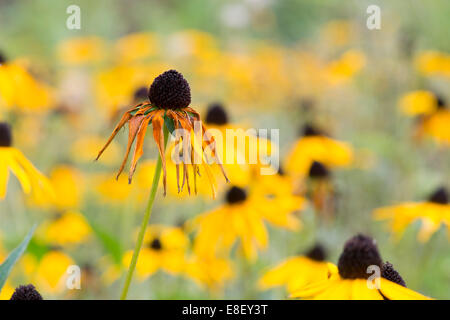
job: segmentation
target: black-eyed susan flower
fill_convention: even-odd
[[[117,53],[118,60],[126,63],[150,57],[158,53],[158,48],[159,48],[157,36],[155,34],[148,32],[141,32],[139,33],[135,33],[129,34],[121,38],[117,41],[115,45],[115,49]]]
[[[166,166],[165,153],[167,136],[164,132],[175,132],[175,144],[182,146],[182,175],[183,183],[180,188],[181,190],[185,183],[189,192],[191,183],[189,179],[188,164],[192,164],[193,171],[192,176],[195,192],[196,188],[196,179],[199,173],[199,165],[193,161],[197,154],[200,158],[205,172],[209,179],[213,195],[215,195],[215,184],[207,160],[207,155],[203,152],[207,147],[211,148],[211,155],[222,168],[221,163],[215,152],[215,145],[212,137],[202,142],[198,140],[191,134],[195,134],[194,130],[195,122],[200,120],[200,115],[193,109],[189,107],[191,100],[191,94],[189,84],[180,73],[174,70],[169,70],[158,76],[153,82],[149,89],[149,100],[139,104],[125,113],[104,147],[99,153],[97,160],[121,128],[128,122],[129,128],[129,135],[127,151],[117,176],[123,171],[134,140],[137,140],[129,173],[129,183],[136,169],[137,162],[143,153],[143,146],[146,130],[151,121],[153,128],[153,136],[158,148],[162,163],[164,194],[166,194]],[[200,132],[196,133],[202,135],[206,133],[204,126],[200,124]],[[187,134],[179,136],[177,129],[185,130]],[[180,185],[178,175],[176,185]],[[223,174],[227,180],[224,170],[222,170]]]
[[[3,106],[7,109],[17,108],[17,110],[35,113],[39,113],[47,111],[54,106],[54,97],[52,88],[34,77],[27,69],[23,62],[19,60],[11,61],[3,59],[3,62],[0,63],[0,106]]]
[[[70,65],[82,65],[91,63],[95,63],[100,61],[104,58],[106,50],[105,49],[105,45],[102,39],[94,36],[89,36],[87,37],[78,37],[69,39],[64,41],[59,44],[57,52],[60,60],[64,63]]]
[[[416,91],[409,92],[400,98],[399,105],[401,111],[407,115],[413,116],[423,114],[429,114],[435,111],[438,107],[438,99],[434,93],[430,91],[424,90],[418,90]]]
[[[4,199],[6,194],[10,171],[16,176],[20,183],[25,194],[31,194],[42,201],[52,201],[54,198],[54,191],[48,179],[34,167],[32,163],[24,156],[20,150],[12,146],[12,135],[10,126],[6,123],[0,123],[0,200]]]
[[[300,223],[298,218],[293,215],[294,211],[301,209],[301,204],[297,203],[297,207],[284,208],[280,203],[268,201],[258,193],[254,194],[236,186],[232,186],[225,195],[225,203],[219,207],[208,212],[201,214],[188,223],[189,226],[197,231],[194,243],[194,251],[201,256],[217,253],[228,253],[232,246],[238,241],[240,248],[247,259],[254,259],[258,251],[266,248],[268,244],[268,235],[265,223],[267,221],[278,226],[293,230],[299,229]]]
[[[450,77],[450,55],[442,52],[434,51],[426,51],[421,53],[416,57],[415,62],[416,68],[423,74],[429,76],[438,75],[443,76]]]
[[[295,144],[289,154],[285,165],[286,171],[291,174],[296,176],[305,177],[313,162],[317,161],[330,168],[341,167],[349,167],[352,163],[354,159],[354,152],[352,147],[347,143],[335,140],[324,135],[322,131],[310,125],[305,125],[302,131],[302,137],[299,138]]]
[[[27,284],[29,285],[22,285],[16,288],[10,299],[11,300],[24,301],[39,300],[43,300],[43,299],[41,295],[32,284]]]
[[[427,201],[421,202],[408,202],[392,206],[385,207],[374,210],[374,218],[377,220],[389,220],[389,227],[398,239],[408,226],[416,221],[420,221],[421,223],[420,229],[418,235],[418,240],[422,242],[428,241],[432,234],[438,231],[442,225],[446,227],[449,232],[450,230],[450,207],[448,193],[444,187],[441,187],[431,194]]]
[[[67,271],[68,267],[75,264],[74,260],[68,255],[59,249],[55,248],[47,252],[39,259],[29,254],[24,256],[23,263],[25,272],[36,285],[45,293],[56,294],[64,292],[66,288]]]
[[[335,266],[327,262],[326,261],[326,253],[323,247],[319,244],[317,244],[307,252],[304,254],[288,258],[265,273],[260,279],[258,284],[261,289],[264,290],[279,286],[285,286],[288,292],[292,294],[296,290],[312,283],[328,279],[331,274],[330,270]]]
[[[328,80],[331,85],[339,85],[345,83],[354,77],[364,66],[366,62],[366,58],[363,52],[353,49],[345,52],[336,60],[329,63],[326,69],[327,71],[327,76]]]
[[[53,219],[45,221],[40,227],[40,233],[45,243],[50,243],[53,245],[62,246],[78,244],[86,241],[91,233],[91,229],[87,221],[81,213],[76,211],[68,211],[54,217]]]
[[[399,279],[395,276],[388,280],[382,276],[383,272],[383,263],[375,242],[372,238],[359,234],[346,242],[342,253],[339,258],[337,270],[327,279],[307,285],[293,293],[291,297],[320,300],[420,300],[428,298],[393,281]],[[376,268],[380,273],[373,284],[373,279],[369,279]],[[392,276],[392,272],[385,267],[384,275],[388,276]]]
[[[233,266],[231,260],[221,257],[217,257],[213,255],[200,255],[194,254],[187,258],[186,264],[184,271],[185,276],[194,281],[200,286],[205,287],[213,292],[216,292],[222,290],[227,282],[233,279],[234,275],[235,275]]]
[[[331,172],[327,167],[320,162],[314,161],[309,168],[308,177],[305,189],[307,197],[312,203],[316,212],[324,218],[329,220],[333,218],[335,212],[336,198],[335,188],[331,178]]]
[[[186,261],[185,255],[189,240],[184,232],[181,228],[158,225],[153,225],[148,227],[144,239],[144,246],[141,251],[136,267],[137,275],[139,279],[144,280],[160,269],[170,274],[175,275],[183,271]],[[123,259],[123,263],[125,267],[129,265],[133,254],[132,250],[125,252]]]

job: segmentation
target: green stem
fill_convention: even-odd
[[[153,178],[152,186],[149,198],[144,216],[138,236],[137,240],[130,265],[127,274],[124,287],[120,299],[122,300],[126,300],[129,288],[132,278],[137,262],[140,251],[142,246],[145,233],[152,211],[152,209],[156,194],[161,174],[162,164],[162,160],[159,155],[157,162]],[[167,143],[168,137],[168,131],[165,125],[163,126],[164,138],[164,145],[168,144]]]

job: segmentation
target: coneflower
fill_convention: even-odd
[[[180,184],[180,173],[179,162],[176,163],[177,181],[178,192],[186,185],[190,194],[190,175],[188,171],[188,165],[192,165],[192,173],[194,192],[197,193],[197,178],[200,174],[199,164],[193,159],[198,155],[202,164],[211,187],[213,198],[216,194],[214,176],[210,170],[205,149],[209,148],[212,156],[221,169],[226,181],[228,179],[216,152],[214,139],[208,135],[205,128],[200,122],[200,115],[189,106],[191,102],[191,93],[189,84],[182,74],[174,70],[169,70],[155,78],[148,91],[148,99],[140,103],[126,112],[122,117],[108,140],[97,156],[98,160],[123,125],[128,124],[129,129],[128,144],[124,159],[117,175],[117,179],[125,167],[134,139],[136,143],[128,177],[130,184],[139,159],[143,154],[143,147],[147,127],[151,124],[153,128],[153,137],[159,152],[149,200],[131,261],[121,298],[125,300],[140,250],[142,246],[145,230],[149,220],[162,169],[164,194],[166,194],[166,164],[165,153],[169,132],[175,136],[175,145],[181,147],[181,162],[183,170],[181,188]],[[195,134],[193,138],[190,133],[201,134],[202,139],[206,134],[205,141],[196,141]],[[200,132],[195,132],[196,121],[200,124]],[[184,130],[186,134],[181,135],[177,129]]]
[[[32,284],[27,284],[29,285],[21,285],[15,289],[15,290],[10,299],[11,300],[43,300],[42,296],[41,295]]]

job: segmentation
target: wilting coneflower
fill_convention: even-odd
[[[157,162],[148,204],[140,230],[121,298],[125,300],[140,250],[142,246],[145,230],[149,220],[162,169],[163,177],[164,196],[166,192],[166,162],[165,158],[166,148],[169,132],[175,136],[175,146],[181,146],[182,154],[180,161],[183,168],[181,191],[185,185],[190,193],[190,176],[188,172],[188,165],[192,164],[192,173],[194,192],[196,192],[196,179],[199,174],[199,166],[196,162],[195,157],[200,160],[211,186],[213,197],[215,196],[215,187],[214,178],[209,168],[208,159],[205,149],[209,148],[211,155],[221,168],[226,180],[228,180],[215,150],[215,143],[213,138],[209,136],[204,127],[200,123],[200,116],[193,108],[189,107],[191,100],[191,93],[189,84],[181,74],[174,70],[169,70],[155,78],[148,91],[148,100],[138,104],[123,115],[106,144],[98,154],[97,160],[121,128],[128,123],[129,129],[128,145],[124,160],[117,175],[118,178],[124,168],[134,140],[137,140],[128,177],[130,184],[136,168],[137,162],[143,153],[143,147],[146,131],[149,124],[153,126],[153,136],[159,151],[159,156]],[[176,162],[177,174],[177,185],[180,186],[179,166]],[[195,134],[199,134],[206,139],[199,142]],[[196,124],[200,125],[199,132],[195,129]],[[179,131],[187,133],[181,135]]]
[[[343,251],[340,255],[337,268],[329,269],[332,273],[328,279],[316,282],[306,286],[296,291],[292,296],[305,299],[328,300],[421,300],[429,298],[405,287],[404,282],[391,265],[383,264],[376,243],[372,238],[360,234],[353,237],[345,243]],[[368,278],[374,275],[374,271],[368,271],[369,266],[380,271],[378,279],[378,285],[368,286],[368,280],[375,280]]]

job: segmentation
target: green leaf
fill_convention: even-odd
[[[171,134],[174,132],[175,128],[174,122],[172,118],[169,118],[165,113],[164,118],[164,122],[167,128]]]
[[[90,223],[91,227],[98,238],[101,242],[106,251],[111,255],[113,259],[116,264],[121,264],[122,256],[122,249],[119,241],[116,240],[113,236],[96,225],[92,223]]]
[[[20,244],[19,246],[14,249],[6,259],[2,265],[0,265],[0,292],[3,287],[13,267],[25,251],[35,230],[36,226],[35,224],[28,233],[24,240]]]

